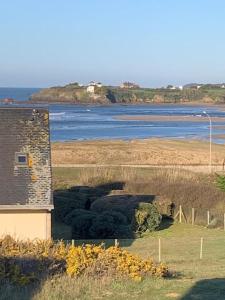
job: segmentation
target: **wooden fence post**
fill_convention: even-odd
[[[225,230],[225,212],[224,214],[224,232]]]
[[[115,239],[115,247],[118,247],[119,245],[118,239]]]
[[[182,223],[182,208],[180,204],[179,209],[179,223]]]
[[[194,225],[195,213],[195,209],[193,207],[192,209],[192,225]]]
[[[72,246],[76,245],[75,244],[75,242],[73,238],[72,240]]]
[[[161,261],[161,240],[159,237],[158,244],[158,254],[159,264]]]
[[[210,213],[211,212],[207,211],[207,225],[211,224],[210,223]]]
[[[202,259],[203,255],[203,238],[201,238],[200,251],[200,259]]]

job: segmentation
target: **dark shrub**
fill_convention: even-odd
[[[89,200],[85,195],[72,193],[68,191],[65,191],[61,192],[56,192],[54,196],[54,203],[55,215],[63,222],[65,222],[65,216],[69,213],[75,209],[86,209],[88,204]]]
[[[150,203],[154,200],[154,196],[148,195],[129,195],[126,194],[122,195],[116,195],[104,197],[101,198],[96,200],[91,206],[91,210],[95,211],[100,213],[104,211],[113,211],[118,212],[122,214],[127,217],[128,222],[131,223],[134,214],[134,210],[140,205],[138,204],[143,202]]]
[[[105,216],[107,218],[108,216],[111,220],[112,217],[114,223],[118,225],[124,225],[128,223],[127,218],[124,214],[123,214],[119,212],[115,211],[110,210],[112,211],[105,211],[101,213],[101,216]]]
[[[97,214],[93,212],[86,210],[78,209],[71,212],[70,216],[68,216],[68,223],[70,219],[70,221],[72,226],[73,233],[73,238],[78,239],[87,239],[91,238],[90,233],[90,229],[94,222],[97,217]]]
[[[104,215],[97,215],[99,216],[95,219],[93,221],[92,225],[89,230],[90,237],[95,239],[104,238],[102,239],[106,238],[109,239],[114,237],[115,235],[116,229],[116,225],[113,219],[113,217],[108,216],[110,215],[106,215],[102,214]]]
[[[73,230],[73,238],[88,239],[95,238],[93,239],[112,238],[127,238],[132,235],[130,226],[128,226],[126,217],[120,213],[112,211],[106,211],[101,214],[94,212],[82,209],[75,209],[65,217],[65,223],[72,226]]]
[[[131,232],[131,227],[127,224],[127,219],[122,213],[114,211],[105,211],[97,216],[97,218],[93,221],[92,225],[89,230],[90,236],[93,238],[127,238],[131,237],[132,233]]]

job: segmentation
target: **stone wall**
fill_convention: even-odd
[[[0,108],[0,195],[0,209],[2,205],[24,205],[39,206],[52,204],[51,187],[51,161],[50,152],[49,129],[49,116],[48,111],[44,109],[22,108]],[[22,155],[26,156],[26,163],[18,163],[18,156]]]

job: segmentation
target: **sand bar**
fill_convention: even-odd
[[[161,115],[121,115],[119,116],[115,116],[115,119],[120,120],[127,120],[146,121],[155,121],[162,122],[160,121],[173,122],[183,121],[186,122],[208,122],[208,118],[204,116],[196,115],[198,116],[189,115],[191,116],[181,116],[173,115],[169,116]],[[225,121],[225,117],[213,117],[211,118],[213,122],[219,122],[224,123]]]

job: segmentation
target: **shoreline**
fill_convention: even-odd
[[[167,115],[117,115],[119,116],[115,116],[114,119],[119,120],[127,121],[131,120],[138,121],[154,121],[159,122],[163,121],[170,122],[180,121],[187,122],[208,122],[208,118],[205,116],[195,115],[197,116],[189,115],[184,116],[170,115],[171,116]],[[211,117],[211,120],[218,123],[221,122],[221,123],[225,123],[225,117]]]

